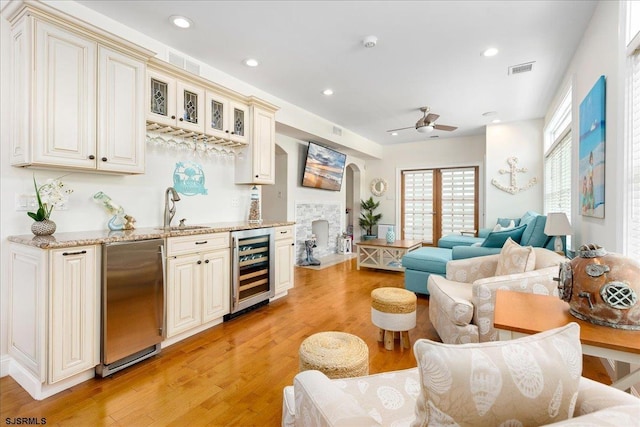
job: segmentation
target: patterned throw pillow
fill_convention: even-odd
[[[522,426],[547,424],[568,419],[573,416],[582,368],[582,353],[579,338],[579,325],[572,322],[566,326],[515,340],[465,344],[445,344],[424,339],[416,341],[413,351],[418,362],[421,384],[421,393],[416,402],[416,418],[411,425],[415,427],[433,425]]]
[[[533,270],[535,267],[535,252],[532,246],[521,246],[509,238],[503,246],[498,259],[498,263],[495,274],[497,276],[522,273]]]

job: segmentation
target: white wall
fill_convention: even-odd
[[[624,97],[624,81],[621,76],[624,53],[624,32],[620,29],[624,23],[620,19],[620,2],[600,1],[559,87],[566,87],[572,81],[572,115],[574,125],[572,129],[573,153],[572,173],[575,184],[572,188],[572,222],[574,249],[585,243],[596,243],[603,246],[609,251],[622,252],[622,210],[619,190],[621,177],[618,173],[622,165],[623,143],[622,119],[620,115],[621,107]],[[605,219],[600,219],[579,215],[578,187],[579,105],[601,75],[606,75],[606,136],[605,157],[606,161],[605,176]],[[562,92],[558,90],[555,101],[550,105],[555,106]],[[552,115],[554,106],[547,111],[547,120]]]
[[[431,139],[409,143],[385,146],[383,153],[383,160],[368,161],[366,165],[366,172],[362,185],[363,189],[362,198],[366,199],[371,197],[382,202],[377,212],[382,214],[381,224],[392,224],[399,228],[400,217],[399,207],[401,188],[400,170],[437,167],[468,166],[480,166],[481,180],[484,167],[485,135],[467,137],[440,139]],[[372,196],[369,186],[373,178],[382,178],[388,181],[388,192],[382,197]],[[480,186],[480,212],[482,212],[483,194],[482,186]],[[479,221],[482,225],[482,216]]]
[[[485,185],[486,209],[486,227],[494,226],[498,217],[519,218],[528,210],[532,210],[542,213],[543,203],[543,155],[542,151],[543,141],[543,120],[539,119],[486,126],[486,135]],[[492,180],[496,179],[502,185],[509,186],[511,175],[498,173],[500,169],[511,170],[506,160],[510,157],[518,157],[517,168],[526,168],[528,172],[516,173],[516,185],[523,188],[532,178],[536,178],[537,183],[530,188],[513,194],[503,191],[492,184]]]

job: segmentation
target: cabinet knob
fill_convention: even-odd
[[[205,259],[205,263],[207,263],[207,264],[211,261],[207,259],[206,261]]]
[[[106,157],[102,157],[101,159],[104,163],[105,162],[108,160]]]
[[[202,264],[202,262],[203,261],[199,260],[197,262],[198,265]]]
[[[259,175],[255,175],[255,178],[259,178]]]
[[[229,130],[225,130],[225,133],[230,133],[230,131]]]
[[[94,155],[90,155],[87,157],[91,160],[94,160],[95,158],[95,156]]]
[[[181,117],[180,119],[179,117],[179,121],[183,121],[185,120]]]
[[[174,116],[173,114],[171,117],[172,120],[175,120],[176,118],[175,114]]]
[[[295,243],[291,243],[291,246],[295,246]]]

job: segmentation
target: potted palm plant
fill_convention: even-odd
[[[373,233],[373,227],[376,226],[382,217],[382,214],[374,214],[375,209],[379,208],[380,202],[375,202],[371,196],[368,200],[361,200],[361,215],[359,219],[359,224],[362,229],[365,230],[366,234],[362,236],[362,240],[369,240],[377,238]]]

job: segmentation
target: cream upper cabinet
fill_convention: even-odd
[[[211,91],[207,91],[206,95],[205,114],[205,135],[232,141],[243,144],[247,142],[248,127],[249,109],[247,105],[237,101],[233,101],[216,92]]]
[[[97,43],[44,22],[35,21],[34,86],[32,164],[92,169],[96,167],[96,82]]]
[[[144,100],[145,64],[128,56],[109,48],[98,46],[98,100],[99,110],[97,131],[98,131],[97,169],[114,172],[144,173],[145,160],[145,142]]]
[[[275,108],[269,108],[273,106],[254,104],[250,102],[249,107],[251,129],[249,146],[245,151],[245,155],[236,157],[236,184],[273,184],[275,181]]]
[[[149,70],[147,82],[148,91],[147,100],[147,121],[179,128],[200,134],[204,133],[205,113],[205,92],[204,88],[189,83],[175,78],[156,70]]]
[[[65,388],[94,376],[94,367],[99,363],[100,349],[99,289],[100,277],[99,268],[100,258],[96,245],[47,250],[10,242],[9,247],[9,354],[23,369],[19,382],[37,399],[43,399]]]
[[[46,15],[35,10],[18,16],[12,23],[12,61],[11,164],[15,166],[34,166],[89,170],[127,174],[144,172],[144,79],[148,52],[141,53],[127,48],[115,49],[117,42],[97,35],[82,27],[60,21],[50,21]]]

